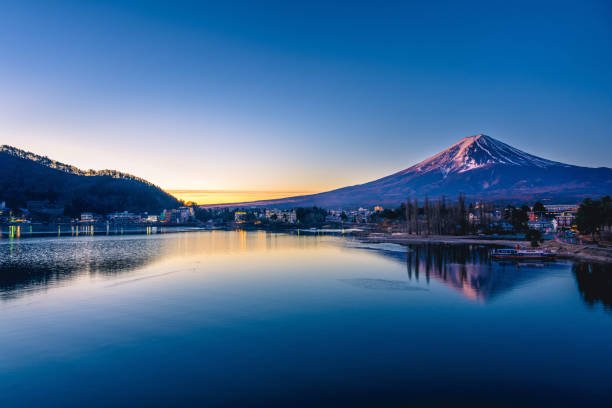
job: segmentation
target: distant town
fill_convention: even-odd
[[[167,227],[190,227],[210,229],[268,229],[277,230],[303,228],[350,229],[381,233],[402,233],[412,235],[472,235],[493,237],[500,236],[526,239],[535,243],[555,237],[571,243],[580,233],[606,239],[610,229],[610,197],[605,197],[598,201],[589,200],[571,205],[544,204],[537,202],[530,206],[516,206],[478,201],[468,202],[461,194],[454,202],[443,199],[418,201],[409,200],[394,209],[380,206],[352,209],[325,209],[317,207],[285,209],[253,207],[213,207],[187,203],[176,208],[163,210],[159,213],[118,211],[107,214],[83,212],[77,218],[64,215],[64,207],[46,200],[40,201],[27,201],[25,208],[8,208],[4,202],[0,202],[0,237],[10,237],[43,234],[73,235],[137,231],[158,232]]]

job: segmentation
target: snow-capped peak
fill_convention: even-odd
[[[404,171],[416,171],[421,172],[440,171],[445,178],[450,173],[460,173],[494,164],[501,164],[517,166],[534,166],[538,167],[561,166],[568,166],[561,163],[552,161],[528,154],[486,135],[481,134],[473,136],[468,136],[449,148],[422,162]]]

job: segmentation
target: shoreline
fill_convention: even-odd
[[[352,235],[360,241],[366,243],[390,243],[402,245],[419,244],[474,245],[500,246],[527,248],[532,248],[529,241],[519,239],[482,237],[476,236],[418,235],[409,235],[405,233],[381,233],[353,230],[332,229],[324,230],[318,230],[318,232],[339,233],[343,235]],[[68,237],[88,236],[157,234],[185,232],[224,230],[230,231],[234,228],[216,228],[212,229],[194,225],[173,225],[154,228],[129,228],[106,231],[94,230],[76,232],[67,230],[60,233],[48,231],[25,232],[14,237],[8,234],[0,233],[0,242],[17,238],[38,238],[55,236]],[[538,248],[548,250],[556,254],[556,258],[577,261],[603,263],[612,263],[612,248],[600,247],[594,245],[574,244],[563,243],[555,240],[545,240]],[[287,233],[295,229],[273,228],[253,228],[246,231],[262,230],[275,233]],[[310,232],[306,229],[296,229],[302,232]]]
[[[360,238],[365,242],[373,243],[378,242],[405,244],[435,243],[444,244],[472,244],[491,245],[514,246],[519,245],[521,248],[525,246],[530,245],[528,241],[523,240],[503,239],[480,238],[476,236],[451,236],[431,235],[425,236],[421,235],[393,234],[394,235],[374,233]]]
[[[459,245],[463,244],[482,245],[518,246],[521,248],[531,248],[530,242],[523,240],[480,238],[475,236],[439,236],[435,235],[425,236],[413,236],[405,234],[369,234],[358,238],[362,241],[368,243],[393,243],[402,245],[432,243],[438,244]],[[567,244],[551,240],[543,242],[538,248],[545,249],[555,252],[557,258],[578,261],[582,261],[602,263],[612,263],[612,248],[605,248],[592,245]]]

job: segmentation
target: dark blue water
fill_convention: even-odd
[[[579,406],[612,405],[612,270],[600,265],[568,263],[520,265],[490,261],[487,248],[475,246],[424,246],[366,245],[338,237],[214,231],[147,236],[9,239],[0,240],[0,407],[83,406],[267,406],[510,406]]]

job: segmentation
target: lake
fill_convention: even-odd
[[[567,262],[523,264],[491,261],[488,248],[477,246],[363,244],[350,237],[310,234],[231,231],[201,231],[169,234],[0,239],[0,407],[219,406],[441,406],[469,404],[473,406],[563,406],[612,405],[612,269],[608,266]]]

